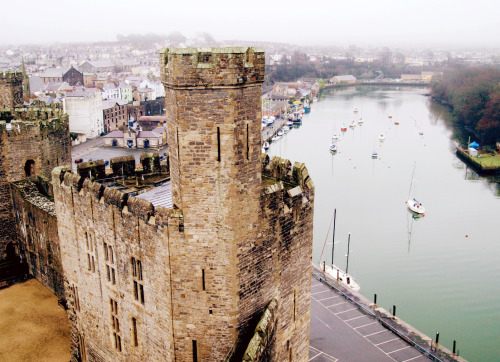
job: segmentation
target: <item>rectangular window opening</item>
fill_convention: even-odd
[[[246,157],[248,161],[249,159],[249,126],[247,123],[246,132]]]
[[[220,127],[217,127],[217,146],[218,156],[217,161],[220,162],[221,160],[221,151],[220,134]]]
[[[109,261],[108,248],[107,243],[104,242],[104,246],[105,258],[106,261]]]
[[[197,342],[196,340],[192,340],[193,357],[193,362],[197,362],[198,361],[197,352]]]
[[[136,318],[132,318],[133,334],[133,340],[134,346],[138,346],[138,342],[137,327],[137,322]]]
[[[205,283],[205,269],[202,269],[202,290],[204,291],[206,290]]]
[[[178,161],[180,164],[180,152],[179,135],[179,130],[177,126],[176,132],[177,144],[177,148],[178,153],[177,155]]]

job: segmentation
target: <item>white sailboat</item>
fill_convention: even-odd
[[[415,199],[410,196],[411,195],[414,182],[414,176],[416,163],[415,162],[412,174],[412,178],[411,180],[409,194],[407,202],[406,202],[409,209],[413,212],[419,214],[424,215],[425,211],[425,208],[422,203]]]
[[[360,290],[360,285],[356,282],[352,276],[348,274],[349,251],[350,245],[350,233],[348,234],[348,238],[347,261],[346,268],[345,272],[341,270],[333,263],[334,250],[335,240],[335,228],[336,212],[335,208],[333,219],[333,226],[332,249],[332,261],[331,266],[327,265],[324,261],[322,267],[325,274],[337,280],[337,282],[350,289],[356,292]],[[325,242],[326,245],[326,239]]]

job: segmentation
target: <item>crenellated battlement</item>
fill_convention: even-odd
[[[226,48],[166,48],[160,52],[160,66],[162,81],[167,88],[213,88],[260,84],[264,82],[265,66],[265,57],[264,52],[261,48],[241,47],[230,47]]]
[[[160,206],[156,207],[148,201],[131,196],[127,193],[111,187],[106,187],[97,181],[93,181],[88,178],[84,178],[77,174],[73,174],[67,167],[58,167],[53,170],[53,179],[57,187],[63,186],[69,189],[74,189],[80,197],[90,196],[99,203],[116,207],[124,214],[130,214],[142,220],[147,223],[155,225],[167,225],[170,219],[177,219],[176,224],[182,219],[182,210],[176,209],[168,209]]]
[[[262,174],[264,178],[272,179],[279,182],[280,181],[287,185],[287,188],[292,188],[299,185],[303,190],[314,190],[314,184],[304,163],[294,162],[293,168],[290,161],[276,156],[274,156],[271,160],[268,155],[263,153],[261,157],[262,167]]]
[[[62,118],[67,119],[68,117],[60,106],[32,106],[28,107],[4,108],[0,113],[0,119],[10,119],[28,121],[50,120],[56,118]]]
[[[0,81],[22,81],[23,77],[23,76],[22,72],[16,71],[10,72],[12,71],[7,71],[3,72],[0,72]]]

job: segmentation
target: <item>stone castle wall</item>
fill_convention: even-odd
[[[85,354],[88,358],[122,360],[141,358],[172,360],[192,359],[192,329],[203,329],[206,334],[206,351],[201,343],[197,345],[199,359],[204,360],[220,360],[210,351],[220,345],[226,345],[210,327],[212,317],[228,318],[224,300],[215,297],[227,282],[212,273],[218,265],[212,264],[204,271],[186,262],[188,228],[182,210],[155,208],[150,203],[125,194],[57,168],[54,172],[53,184],[60,239],[64,240],[61,247],[70,318],[72,322],[74,356]],[[237,321],[237,334],[230,344],[236,344],[236,356],[244,351],[257,322],[268,304],[273,298],[279,300],[278,323],[271,342],[273,350],[269,352],[273,360],[287,360],[291,354],[300,359],[308,355],[312,237],[312,225],[314,188],[303,165],[298,164],[292,169],[287,160],[263,160],[262,170],[266,177],[260,187],[259,201],[262,212],[257,228],[261,230],[252,242],[237,246],[243,255],[232,278],[239,283],[235,291],[241,313]],[[145,304],[134,300],[132,257],[142,262]],[[115,349],[109,299],[118,300],[118,318],[121,330],[121,351]],[[193,313],[205,311],[206,322],[196,326],[185,322],[192,320],[184,314],[188,309]],[[138,347],[133,344],[132,317],[143,327],[138,330]],[[104,249],[104,243],[113,248],[115,263],[108,263]],[[107,266],[115,268],[116,284],[107,279]],[[94,256],[94,266],[89,270],[87,254]],[[224,328],[224,323],[216,322],[214,328]],[[198,257],[202,258],[206,247],[201,247]],[[81,340],[85,341],[85,349],[78,348]],[[87,243],[87,238],[92,243],[93,253]]]
[[[100,178],[108,177],[101,162],[91,162],[79,165],[78,175],[58,166],[51,172],[65,289],[72,332],[72,354],[74,360],[222,360],[231,354],[237,359],[241,357],[254,333],[255,326],[272,300],[277,302],[275,324],[264,354],[270,360],[307,359],[308,355],[314,187],[304,166],[279,159],[270,160],[261,155],[261,87],[264,77],[264,54],[260,49],[244,48],[218,49],[167,49],[160,54],[162,76],[166,91],[166,116],[168,120],[169,156],[173,209],[166,209],[99,183]],[[124,157],[110,162],[114,175],[138,176],[134,160]],[[142,172],[158,170],[156,154],[141,158]]]
[[[11,184],[12,191],[13,207],[17,232],[20,238],[18,245],[19,252],[27,262],[29,266],[29,273],[33,276],[60,298],[64,298],[63,270],[62,270],[57,222],[53,200],[39,190],[36,184],[27,180],[15,182]]]
[[[6,72],[4,73],[0,73],[0,109],[5,108],[13,108],[22,105],[23,101],[23,74],[20,72]]]
[[[64,115],[57,110],[49,109],[44,110],[20,108],[7,113],[8,118],[14,118],[10,120],[0,120],[0,260],[3,256],[7,242],[17,242],[14,224],[14,215],[12,211],[12,200],[9,183],[40,175],[50,178],[52,168],[56,166],[71,163],[70,142],[67,116]]]
[[[183,237],[179,231],[180,212],[160,207],[156,209],[149,203],[110,188],[105,188],[100,184],[56,168],[54,172],[54,194],[61,242],[61,252],[72,325],[73,355],[86,355],[88,359],[117,360],[174,360],[171,290],[170,255],[169,240]],[[134,276],[132,258],[141,263],[142,278]],[[142,286],[144,303],[136,299],[134,281]],[[120,337],[120,347],[115,346],[114,332]],[[110,306],[111,300],[116,301],[117,311],[113,311]],[[118,321],[118,329],[111,322],[113,315]],[[80,340],[86,341],[84,349],[78,346]],[[136,326],[137,346],[134,337],[134,317]]]

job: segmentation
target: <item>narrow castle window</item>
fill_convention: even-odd
[[[112,246],[107,244],[108,243],[104,243],[104,249],[106,265],[106,270],[107,280],[113,285],[117,284],[116,283],[116,269],[113,250]]]
[[[114,345],[115,349],[120,352],[122,351],[121,345],[120,326],[118,316],[118,306],[116,300],[110,298],[111,316],[111,326],[113,335]]]
[[[92,237],[90,236],[92,235],[86,232],[85,235],[86,243],[87,267],[88,271],[93,272],[91,273],[95,272],[95,256]]]
[[[196,340],[192,340],[193,357],[193,362],[197,362],[198,361],[197,350],[197,342]]]
[[[296,321],[296,291],[294,288],[293,297],[293,320]]]
[[[220,127],[217,127],[217,146],[218,156],[217,161],[220,162],[221,160],[221,152],[220,135]]]
[[[145,303],[144,292],[143,280],[142,265],[141,261],[132,257],[132,267],[133,285],[134,297],[136,301],[140,301],[143,305]]]
[[[137,326],[137,322],[136,318],[132,317],[133,336],[133,340],[134,346],[138,346],[138,341]]]
[[[202,269],[202,289],[203,291],[207,290],[205,288],[205,269]]]
[[[248,161],[249,159],[249,126],[247,123],[246,128],[246,157]]]
[[[75,309],[78,311],[80,311],[80,307],[78,291],[78,287],[74,286],[73,289],[74,295]]]

